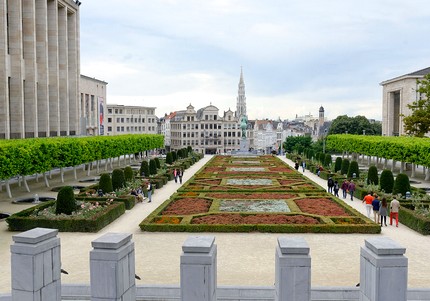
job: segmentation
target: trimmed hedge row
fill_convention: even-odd
[[[422,217],[424,216],[414,213],[414,207],[411,203],[401,202],[399,213],[399,219],[401,223],[414,230],[424,235],[430,235],[430,218]]]
[[[78,201],[83,201],[87,202],[91,201],[96,202],[105,202],[110,199],[111,199],[115,202],[125,203],[124,204],[126,210],[130,210],[135,206],[136,200],[135,202],[135,197],[131,195],[126,195],[126,196],[114,198],[104,197],[93,197],[81,196],[77,196],[74,198]]]

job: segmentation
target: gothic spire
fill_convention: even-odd
[[[240,81],[239,79],[238,89],[237,106],[236,115],[239,119],[242,116],[247,116],[246,109],[246,101],[245,90],[245,86],[243,78],[243,70],[241,65]]]

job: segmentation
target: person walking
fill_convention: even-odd
[[[375,223],[379,223],[379,217],[380,201],[377,194],[375,194],[372,203],[373,210],[374,216],[374,221]]]
[[[152,185],[148,180],[147,187],[147,192],[148,198],[148,202],[151,202],[152,200]]]
[[[336,197],[339,197],[339,193],[338,195],[339,189],[339,184],[337,180],[336,181],[335,179],[333,188],[334,194]]]
[[[349,181],[346,179],[345,179],[342,184],[341,187],[344,200],[345,199],[346,199],[348,193]]]
[[[182,184],[183,170],[184,169],[180,169],[178,172],[179,180],[180,180],[180,184]]]
[[[398,200],[394,197],[390,204],[390,225],[392,225],[392,219],[395,218],[396,222],[396,227],[398,227],[399,213],[400,204]]]
[[[329,177],[327,182],[328,190],[329,193],[333,193],[333,189],[334,183],[333,179],[330,177]]]
[[[348,189],[350,196],[351,201],[353,201],[353,196],[356,189],[356,188],[355,184],[353,180],[350,180],[349,182]]]
[[[305,171],[306,165],[305,161],[302,161],[302,168],[303,174]]]
[[[176,167],[173,172],[173,176],[174,176],[175,183],[177,183],[177,179],[178,173]]]
[[[363,198],[362,203],[366,203],[365,204],[367,215],[367,217],[370,218],[370,216],[372,208],[372,203],[374,199],[374,198],[372,194],[374,193],[370,192]]]
[[[379,209],[380,218],[381,224],[381,228],[383,225],[383,221],[386,227],[387,225],[386,220],[388,212],[387,203],[385,196],[384,198],[382,198]]]

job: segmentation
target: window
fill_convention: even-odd
[[[112,118],[108,118],[108,123],[112,123]]]
[[[109,126],[108,128],[108,132],[111,132],[112,131],[112,127]]]
[[[112,114],[112,109],[108,109],[108,113],[111,114]]]
[[[117,118],[116,121],[118,123],[120,123],[120,118]]]

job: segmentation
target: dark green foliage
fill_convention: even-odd
[[[149,169],[150,175],[154,175],[157,174],[157,168],[156,163],[154,159],[150,159],[149,165]]]
[[[326,155],[325,157],[325,153],[320,153],[319,156],[319,162],[324,165],[325,159]]]
[[[292,150],[298,150],[299,145],[300,146],[304,148],[308,148],[311,146],[312,142],[312,138],[309,136],[296,136],[294,137],[292,136],[287,138],[283,144],[284,151],[290,153],[294,151]]]
[[[174,163],[178,158],[177,153],[176,151],[172,151],[172,157]]]
[[[341,173],[342,175],[346,175],[348,172],[350,163],[349,159],[343,159],[341,166]]]
[[[341,170],[342,164],[342,159],[341,157],[337,157],[335,161],[335,170],[333,171],[337,172]]]
[[[124,187],[125,185],[125,180],[124,171],[121,169],[114,169],[112,173],[112,187],[114,191],[115,191]]]
[[[332,162],[332,158],[330,154],[325,154],[324,163],[323,165],[326,167],[330,167],[330,166]]]
[[[308,154],[308,158],[311,159],[315,157],[315,151],[311,149],[312,150],[309,150]]]
[[[140,173],[141,176],[143,172],[146,177],[149,176],[150,172],[149,174],[149,166],[147,161],[145,160],[144,160],[141,162]]]
[[[354,174],[354,172],[357,179],[359,176],[359,169],[358,162],[354,160],[355,161],[351,161],[351,164],[350,162],[347,174],[347,177],[352,178]]]
[[[370,185],[370,184],[374,185],[378,185],[379,183],[378,171],[376,166],[374,165],[373,165],[369,167],[368,171],[367,180],[367,184]]]
[[[173,162],[173,156],[171,152],[168,152],[166,156],[166,164],[167,164],[171,165]]]
[[[187,146],[187,152],[190,153],[193,151],[192,147],[191,146]]]
[[[372,123],[364,116],[359,115],[354,117],[349,117],[346,115],[342,115],[337,117],[337,118],[333,120],[329,130],[329,135],[336,134],[345,134],[346,132],[349,134],[363,135],[363,129],[366,135],[382,135],[382,127],[380,123]]]
[[[392,193],[394,184],[394,177],[392,172],[391,171],[391,170],[386,169],[382,171],[380,178],[380,189],[387,193]]]
[[[160,169],[161,167],[160,161],[159,158],[155,157],[157,158],[154,158],[156,165],[157,169]]]
[[[393,192],[394,195],[399,194],[400,194],[403,196],[405,196],[406,192],[410,192],[411,190],[409,178],[406,174],[402,173],[401,173],[397,175],[397,176],[394,183]]]
[[[126,166],[124,170],[124,175],[126,183],[127,182],[129,182],[133,181],[134,175],[132,168],[130,166]]]
[[[73,188],[70,186],[64,186],[58,193],[56,203],[56,209],[55,211],[58,216],[58,214],[62,214],[71,215],[77,208]]]
[[[99,189],[101,189],[103,193],[109,193],[113,191],[112,182],[110,175],[106,173],[102,173],[104,174],[101,174],[99,182]]]

